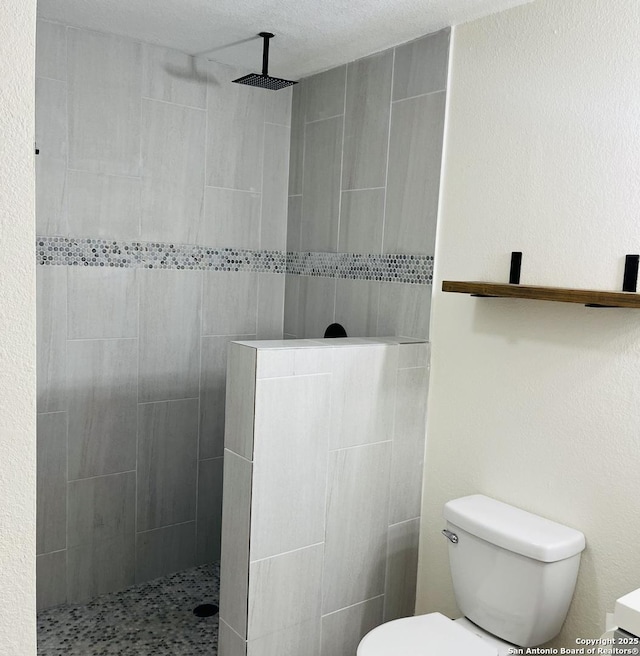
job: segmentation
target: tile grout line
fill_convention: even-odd
[[[351,609],[357,606],[365,604],[377,599],[385,597],[385,593],[382,593],[358,602],[349,605],[338,609],[329,613],[323,614],[321,615],[321,619],[326,618],[341,612],[347,610]]]
[[[441,89],[435,90],[433,91],[415,95],[404,98],[400,98],[395,100],[392,100],[392,104],[394,104],[406,101],[415,99],[422,98],[440,93],[446,92],[446,87]]]
[[[66,80],[66,127],[65,180],[64,203],[66,200],[63,225],[65,232],[69,233],[68,202],[69,153],[70,149],[69,128],[70,83],[69,50],[68,26],[64,25],[64,61]],[[66,513],[65,524],[65,540],[66,544],[65,555],[65,580],[64,595],[65,603],[69,602],[70,581],[69,548],[70,519],[69,514],[70,483],[69,476],[69,418],[70,412],[68,395],[65,395],[66,419],[66,466],[65,507]],[[65,280],[65,307],[66,315],[65,319],[64,370],[65,383],[68,384],[68,345],[69,318],[68,291],[68,271]]]
[[[194,562],[198,562],[199,511],[200,491],[200,447],[202,424],[202,412],[201,401],[203,385],[202,381],[203,377],[203,368],[202,364],[203,358],[203,348],[204,294],[205,282],[203,273],[201,280],[200,299],[200,323],[199,350],[198,404],[197,440],[196,453],[196,470],[195,493],[195,533],[194,556]]]
[[[164,399],[149,401],[138,402],[137,404],[138,406],[159,404],[162,403],[176,403],[186,401],[193,401],[198,400],[198,397],[186,397],[184,398]]]
[[[202,112],[206,112],[208,107],[199,107],[176,102],[172,101],[168,101],[163,99],[155,98],[141,94],[141,100],[145,101],[155,102],[169,105],[181,108],[189,109]]]
[[[73,479],[70,480],[69,483],[76,483],[90,480],[94,480],[100,478],[104,478],[114,476],[121,476],[127,474],[135,473],[137,471],[134,469],[123,471],[115,472],[88,477]]]
[[[355,449],[359,449],[369,447],[377,446],[385,444],[392,444],[394,440],[390,439],[388,440],[383,440],[375,442],[362,444],[358,444],[334,449],[329,449],[329,453],[335,453],[347,451]]]
[[[385,247],[385,234],[387,226],[387,206],[388,184],[391,138],[391,131],[393,108],[393,93],[395,73],[396,53],[397,48],[394,47],[392,52],[391,75],[389,101],[389,120],[387,136],[386,161],[384,190],[383,207],[382,235],[381,252],[384,255]],[[376,321],[376,334],[380,333],[380,311],[382,300],[382,285],[378,284],[379,289],[378,302]]]
[[[389,458],[388,491],[386,525],[385,558],[384,585],[384,591],[386,593],[388,580],[389,560],[389,544],[392,508],[392,481],[394,466],[394,455],[397,450],[396,436],[398,404],[397,401],[399,389],[399,373],[400,369],[397,365],[400,353],[400,348],[398,345],[397,352],[396,369],[394,379],[393,407],[392,414],[391,437],[391,444]],[[387,608],[387,595],[385,594],[383,601],[383,621],[386,616]]]
[[[138,514],[139,478],[138,474],[139,464],[138,460],[139,446],[139,431],[140,423],[139,419],[140,407],[140,371],[141,333],[140,326],[142,313],[141,302],[142,297],[141,290],[141,286],[143,283],[142,277],[136,274],[137,310],[138,308],[136,325],[137,331],[136,368],[137,379],[136,382],[136,412],[135,467],[134,522],[134,547],[135,551],[134,558],[134,581],[136,581],[138,576],[138,532],[139,518]]]
[[[348,71],[349,65],[345,64],[345,70],[344,93],[343,97],[342,130],[340,146],[340,165],[339,182],[338,205],[338,211],[335,243],[337,252],[339,252],[342,203],[342,190],[344,171],[345,130],[346,126],[347,92],[348,84]],[[333,305],[333,314],[332,323],[336,321],[336,316],[338,289],[338,270],[336,269],[334,276]]]
[[[289,550],[254,560],[249,560],[249,565],[253,565],[270,560],[302,551],[320,546],[324,546],[325,542],[323,541]]]
[[[193,520],[189,520],[172,524],[165,525],[139,531],[136,531],[136,535],[143,535],[147,533],[150,533],[165,530],[163,529],[173,528],[179,526],[185,526],[191,524],[196,524],[196,519],[191,519]],[[197,565],[193,566],[197,568]]]
[[[341,117],[344,114],[338,114],[330,116],[321,118],[312,120],[313,121],[306,121],[305,119],[305,125],[310,125],[316,123],[322,122],[323,121],[327,121]],[[345,80],[346,78],[346,72],[345,74]]]

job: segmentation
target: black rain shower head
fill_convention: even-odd
[[[292,81],[270,76],[268,74],[269,44],[269,40],[274,37],[274,33],[262,32],[258,35],[264,39],[263,52],[263,67],[262,74],[251,73],[235,80],[232,82],[272,90],[279,90],[297,84],[297,81]]]

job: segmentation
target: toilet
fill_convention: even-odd
[[[437,612],[388,622],[370,631],[359,644],[356,656],[505,656],[523,648],[537,646],[551,640],[559,633],[569,608],[576,583],[581,553],[585,547],[585,537],[581,532],[482,495],[472,495],[450,501],[443,507],[447,527],[442,531],[448,542],[450,566],[456,602],[464,617],[454,621]]]

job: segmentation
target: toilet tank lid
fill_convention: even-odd
[[[581,552],[585,547],[584,533],[488,497],[478,494],[455,499],[446,503],[444,507],[444,518],[456,526],[482,539],[502,548],[542,562],[554,562],[568,558]]]

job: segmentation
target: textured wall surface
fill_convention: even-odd
[[[36,96],[38,263],[38,606],[85,601],[95,595],[219,558],[220,538],[226,349],[231,338],[282,338],[290,92],[279,95],[230,83],[238,70],[126,39],[39,21]]]
[[[451,588],[441,514],[444,501],[477,491],[582,530],[587,541],[573,604],[557,646],[575,646],[575,637],[597,637],[603,632],[604,614],[619,596],[640,586],[638,439],[640,431],[640,317],[635,310],[593,309],[566,304],[510,300],[476,299],[437,291],[443,279],[507,281],[510,251],[523,250],[522,283],[615,290],[621,289],[624,254],[638,252],[640,95],[640,6],[633,0],[541,0],[456,29],[453,46],[441,216],[439,220],[432,322],[432,368],[417,611],[456,612]]]
[[[36,653],[35,608],[35,496],[36,474],[35,421],[35,272],[33,255],[34,227],[34,167],[33,158],[34,112],[35,2],[9,0],[0,6],[0,131],[2,135],[2,156],[0,162],[0,356],[0,535],[0,653],[29,656]]]
[[[225,469],[220,611],[220,655],[277,656],[353,656],[361,637],[380,623],[413,614],[415,599],[428,377],[428,344],[410,341],[347,339],[339,340],[298,340],[234,343],[229,355],[229,389],[237,392],[228,398],[225,440]]]
[[[333,320],[344,325],[350,336],[401,335],[428,338],[432,270],[441,165],[450,30],[445,30],[305,79],[293,91],[287,246],[289,253],[304,254],[312,263],[301,269],[290,265],[303,255],[288,257],[284,333],[299,337],[319,337]],[[373,265],[382,255],[384,265],[378,271]]]

